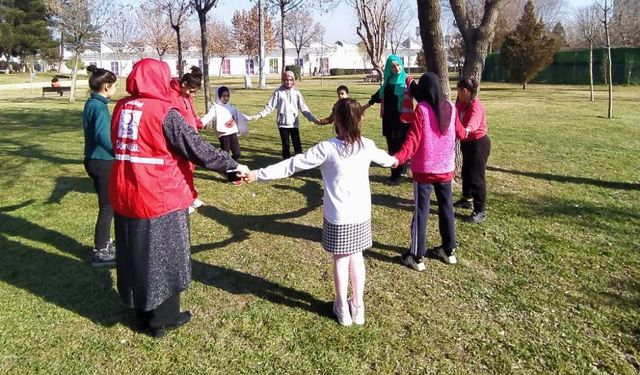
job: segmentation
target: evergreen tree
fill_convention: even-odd
[[[0,53],[8,60],[11,56],[20,57],[23,66],[28,57],[45,52],[50,53],[51,49],[55,47],[56,43],[52,37],[49,28],[50,22],[47,17],[43,0],[4,0],[0,2]]]
[[[561,44],[561,39],[552,35],[548,36],[546,30],[544,23],[536,18],[533,2],[530,0],[525,4],[524,12],[515,30],[510,34],[505,37],[500,54],[502,64],[506,67],[509,72],[511,82],[517,82],[522,84],[524,90],[528,82],[534,78],[541,70],[552,62],[553,56],[559,48]]]

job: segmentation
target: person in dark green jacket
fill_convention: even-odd
[[[111,71],[91,65],[86,69],[90,73],[89,84],[91,91],[90,97],[85,104],[83,112],[83,124],[85,141],[84,152],[84,164],[86,172],[93,179],[94,187],[98,196],[99,213],[95,226],[94,245],[91,263],[94,267],[115,265],[115,248],[111,240],[111,226],[113,219],[113,211],[108,198],[108,181],[114,156],[110,135],[111,120],[109,110],[107,106],[108,100],[116,91],[116,76]]]

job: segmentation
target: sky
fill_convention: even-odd
[[[339,40],[353,43],[357,43],[359,39],[355,31],[357,24],[354,12],[349,6],[342,2],[340,5],[327,13],[322,15],[316,14],[317,18],[325,28],[325,42],[333,42]],[[255,0],[219,0],[217,7],[212,10],[214,16],[230,24],[232,16],[234,11],[238,10],[251,8],[256,2]],[[594,0],[565,0],[568,7],[576,8],[588,5]],[[415,37],[415,31],[418,24],[417,19],[409,28],[412,37]],[[132,0],[133,3],[137,3],[141,0]],[[416,3],[409,0],[410,3]],[[274,18],[278,19],[279,15]]]

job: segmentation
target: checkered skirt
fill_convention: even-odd
[[[348,255],[363,251],[372,247],[371,221],[367,220],[366,222],[354,224],[333,224],[324,219],[323,222],[322,241],[322,245],[325,250],[335,255]]]

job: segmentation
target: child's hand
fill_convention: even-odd
[[[399,164],[399,163],[398,159],[394,157],[395,161],[395,163],[391,166],[392,170],[393,168],[397,168]]]
[[[245,174],[246,175],[241,176],[243,181],[247,183],[251,183],[256,181],[256,172],[257,171],[253,170]]]
[[[256,114],[257,115],[247,116],[247,120],[249,121],[253,121],[257,120],[261,118],[260,115]]]

